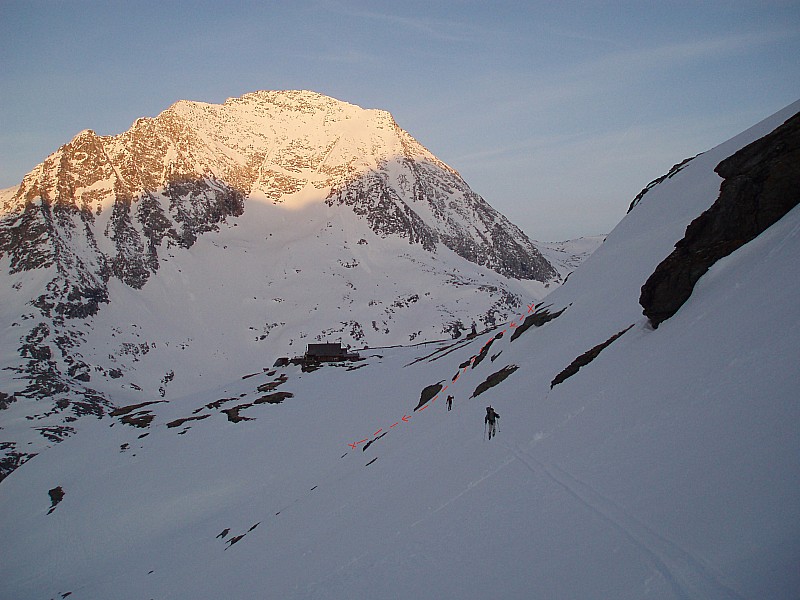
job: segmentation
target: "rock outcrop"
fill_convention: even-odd
[[[687,226],[685,237],[675,245],[675,249],[655,270],[641,289],[640,303],[654,328],[675,314],[691,295],[695,285],[714,263],[752,240],[796,206],[800,200],[800,112],[768,135],[748,145],[718,164],[715,170],[723,179],[719,196],[715,203]]]

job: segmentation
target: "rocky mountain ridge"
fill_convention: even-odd
[[[467,259],[513,278],[545,281],[557,275],[525,235],[472,191],[454,170],[441,162],[395,123],[389,112],[366,110],[311,92],[286,92],[256,92],[218,105],[181,101],[154,118],[139,118],[128,132],[114,137],[99,136],[90,130],[83,131],[26,177],[12,199],[3,203],[2,214],[30,212],[37,200],[62,210],[68,209],[92,225],[105,225],[104,234],[114,245],[102,244],[101,250],[112,257],[112,273],[133,287],[140,287],[157,267],[158,249],[164,242],[190,247],[198,235],[229,215],[242,214],[244,196],[252,196],[291,206],[324,197],[326,203],[350,205],[380,235],[399,235],[432,251],[440,243]]]

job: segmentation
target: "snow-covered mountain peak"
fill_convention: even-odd
[[[114,403],[155,396],[166,398],[201,390],[207,378],[234,378],[242,367],[257,369],[281,355],[300,353],[307,342],[340,341],[344,344],[378,346],[462,336],[473,324],[491,327],[560,281],[560,275],[523,233],[470,189],[461,177],[400,128],[387,111],[368,110],[309,91],[261,92],[217,104],[181,100],[154,117],[136,119],[128,131],[110,137],[83,130],[30,172],[13,193],[0,195],[0,273],[9,280],[1,300],[9,326],[0,331],[2,347],[16,349],[2,357],[3,389],[25,416],[51,424],[60,438],[72,431],[66,420],[87,414],[101,415]],[[21,446],[25,433],[5,449]]]
[[[314,91],[306,90],[260,90],[248,93],[236,98],[228,98],[223,105],[258,105],[262,106],[269,104],[286,110],[306,112],[332,111],[341,111],[347,108],[361,110],[358,106],[328,96]]]

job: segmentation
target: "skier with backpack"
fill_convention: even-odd
[[[486,408],[485,425],[488,424],[489,428],[489,440],[496,434],[496,422],[499,418],[499,414],[498,414],[491,405]]]

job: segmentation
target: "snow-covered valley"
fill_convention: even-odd
[[[643,283],[683,237],[688,224],[715,202],[721,185],[714,166],[744,146],[764,136],[800,110],[798,102],[732,140],[708,151],[651,189],[564,284],[542,298],[544,283],[526,283],[514,293],[529,296],[501,323],[480,323],[479,335],[435,342],[397,339],[359,351],[362,359],[305,370],[295,365],[273,367],[275,353],[259,350],[259,328],[249,292],[208,249],[222,243],[254,274],[270,243],[280,247],[291,240],[273,239],[252,253],[244,221],[198,239],[178,272],[165,274],[170,262],[138,293],[111,279],[112,293],[151,337],[173,329],[177,307],[153,314],[151,306],[186,307],[159,281],[199,280],[192,270],[212,269],[218,321],[198,318],[184,334],[196,374],[163,382],[169,393],[130,388],[131,378],[120,378],[112,417],[82,419],[80,432],[27,461],[0,484],[0,595],[4,598],[398,598],[687,599],[794,598],[800,589],[800,370],[799,278],[800,209],[794,208],[762,234],[712,265],[677,313],[654,329],[638,304]],[[341,248],[370,276],[347,280],[359,289],[387,275],[360,239],[373,233],[341,226],[303,231],[300,219],[281,231]],[[426,278],[445,277],[435,260],[409,252],[409,270],[388,273],[399,297],[416,292],[431,314],[460,305],[460,286],[445,300],[425,297]],[[298,309],[335,300],[337,309],[367,311],[369,306],[347,307],[342,286],[306,286],[276,304],[291,319]],[[163,376],[158,346],[136,363],[135,372],[151,386]],[[273,278],[313,268],[314,257],[300,254],[288,263],[268,266]],[[486,440],[484,414],[489,404],[500,414],[498,435]],[[228,335],[246,336],[254,351],[244,356],[226,344]],[[565,371],[579,357],[601,345],[593,359],[568,377]],[[459,266],[459,278],[486,279],[488,269]],[[87,348],[117,342],[87,332]],[[113,326],[100,310],[93,332]],[[542,252],[580,253],[553,245]],[[179,294],[202,293],[187,284]]]

